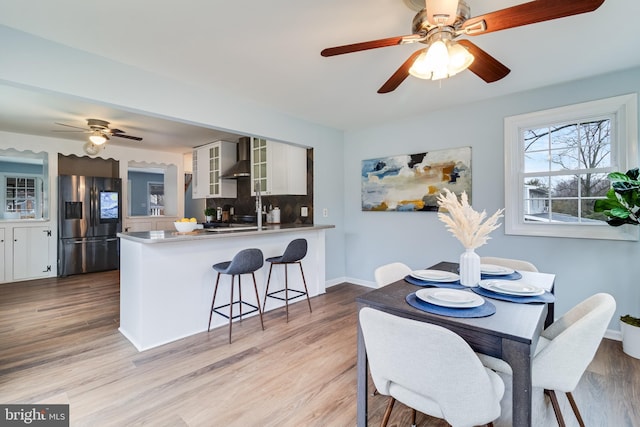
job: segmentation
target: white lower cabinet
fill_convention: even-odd
[[[46,277],[50,276],[52,268],[50,261],[49,253],[51,234],[51,229],[48,227],[17,227],[13,229],[13,280],[20,280],[34,278]]]

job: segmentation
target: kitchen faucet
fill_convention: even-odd
[[[260,186],[260,182],[256,179],[254,186],[254,188],[256,196],[256,206],[257,222],[257,226],[258,230],[262,230],[262,204]]]

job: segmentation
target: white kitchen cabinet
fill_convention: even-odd
[[[307,150],[303,148],[258,138],[252,138],[251,144],[252,186],[252,194],[255,194],[255,184],[259,182],[261,194],[270,195],[307,195]]]
[[[233,179],[223,179],[219,177],[236,163],[237,155],[237,144],[225,141],[217,141],[197,148],[193,152],[193,184],[192,198],[224,197],[233,198],[237,197],[237,181]]]
[[[4,228],[0,228],[0,282],[4,282],[5,280],[5,230]]]
[[[19,280],[44,277],[49,277],[52,268],[49,256],[49,251],[51,235],[51,231],[49,227],[17,227],[13,229],[13,280]]]

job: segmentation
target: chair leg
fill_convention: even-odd
[[[218,273],[213,295],[211,307],[209,322],[208,327],[208,333],[210,330],[210,326],[212,318],[212,314],[213,314],[215,300],[218,288],[219,281],[220,277],[220,273]]]
[[[243,312],[242,309],[242,290],[241,279],[242,275],[241,274],[237,276],[239,280],[238,282],[238,286],[239,300],[240,301],[239,306],[240,317],[240,321],[242,321]]]
[[[233,311],[233,300],[235,275],[232,275],[232,279],[230,297],[230,303],[229,310],[230,308],[229,319],[229,344],[231,344],[232,340],[231,341],[232,331]]]
[[[301,262],[299,261],[298,260],[298,265],[299,265],[302,277],[306,295],[306,299],[307,299],[310,312],[311,314],[312,312],[311,306],[310,302],[309,295],[305,278]]]
[[[288,299],[289,301],[288,292],[288,264],[284,263],[285,273],[285,296],[286,316],[286,322],[288,323],[289,318],[288,315],[289,315],[288,308]]]
[[[579,423],[580,427],[585,427],[585,424],[581,416],[580,412],[574,399],[571,392],[567,392],[566,394],[574,413]]]
[[[255,281],[255,276],[254,272],[250,273],[252,274],[254,285],[255,293],[257,301],[257,305],[259,313],[262,329],[264,332],[264,325],[263,321],[262,310],[260,310],[259,298],[256,280]]]
[[[555,391],[545,389],[543,392],[549,396],[555,415],[559,425],[559,427],[566,427],[566,425],[562,416],[557,398]]]
[[[395,403],[395,398],[391,397],[390,396],[389,401],[389,402],[387,406],[381,423],[381,427],[386,427],[387,424],[391,414],[393,407]]]
[[[412,408],[412,427],[416,427],[416,410]]]
[[[265,296],[264,298],[262,311],[264,312],[264,311],[266,307],[266,302],[268,297],[268,293],[270,281],[271,274],[272,272],[273,264],[270,264],[269,274],[268,275],[268,279],[265,292]]]

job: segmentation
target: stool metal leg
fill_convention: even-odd
[[[286,311],[286,320],[289,321],[288,303],[289,299],[294,299],[304,295],[306,296],[310,312],[312,313],[308,289],[302,266],[300,261],[297,261],[289,263],[272,262],[270,268],[268,277],[263,306],[263,311],[266,306],[266,301],[268,297],[270,297],[285,301]],[[273,265],[283,265],[285,269],[285,285],[283,289],[269,293],[270,280],[273,266]],[[299,265],[304,286],[305,292],[295,289],[289,289],[288,284],[288,264],[292,264],[296,263]],[[284,298],[274,295],[284,291]],[[290,291],[295,293],[295,296],[289,297]]]
[[[238,276],[238,286],[239,302],[240,300],[239,306],[240,316],[240,320],[242,320],[243,313],[242,310],[242,292],[241,279],[242,275],[240,273]]]
[[[218,273],[213,296],[212,300],[211,309],[208,327],[208,333],[210,330],[210,326],[214,309],[214,305],[217,292],[218,288],[219,281],[220,277],[220,273]]]
[[[233,300],[235,276],[236,275],[232,275],[232,279],[230,297],[230,302],[229,311],[230,309],[229,318],[229,342],[231,345],[232,339],[231,341],[232,331],[233,311]]]
[[[310,308],[310,313],[312,313],[312,307],[311,309],[310,299],[308,294],[308,290],[302,266],[301,261],[297,261],[298,265],[299,265],[302,277],[305,290],[306,298],[308,302],[309,310]]]
[[[288,305],[288,299],[289,301],[288,292],[288,264],[284,264],[285,270],[285,295],[286,315],[286,322],[288,323],[289,318]]]
[[[257,301],[257,305],[259,313],[262,329],[264,332],[264,325],[263,321],[262,310],[260,310],[259,303],[259,298],[256,280],[255,279],[255,275],[252,271],[251,275],[252,274],[254,285],[255,293]]]
[[[272,273],[273,263],[270,266],[267,283],[265,292],[265,296],[264,298],[262,311],[264,312],[264,311],[266,307],[266,302],[267,300],[269,287],[271,274]]]

